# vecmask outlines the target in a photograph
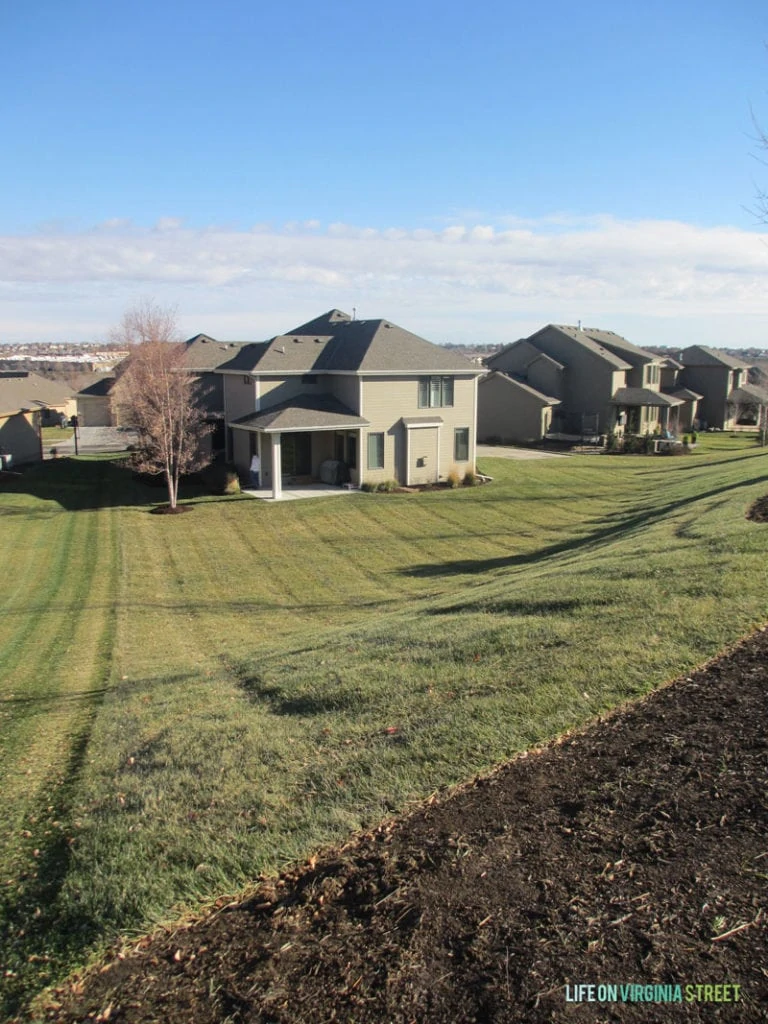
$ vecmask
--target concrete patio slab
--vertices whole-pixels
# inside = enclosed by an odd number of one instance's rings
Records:
[[[282,501],[345,495],[355,493],[355,489],[319,483],[320,484],[297,485],[299,486],[284,485],[280,497],[276,499],[273,498],[271,489],[263,488],[258,489],[243,488],[242,493],[258,499],[270,501]]]

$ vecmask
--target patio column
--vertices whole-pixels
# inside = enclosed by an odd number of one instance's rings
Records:
[[[272,441],[272,476],[273,480],[272,491],[272,497],[275,501],[280,498],[282,494],[282,471],[281,448],[281,435],[279,431],[271,435]]]

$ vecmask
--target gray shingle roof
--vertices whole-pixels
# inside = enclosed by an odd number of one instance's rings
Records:
[[[318,429],[350,429],[369,425],[369,421],[359,416],[329,393],[319,395],[300,395],[271,407],[266,410],[249,414],[233,421],[232,425],[264,432],[285,432]]]
[[[56,381],[49,380],[31,372],[0,371],[0,415],[12,415],[21,411],[32,411],[47,407],[56,407],[63,406],[73,398],[73,391],[67,386]]]
[[[545,394],[534,388],[529,384],[517,378],[513,375],[500,371],[493,371],[480,381],[480,386],[492,376],[496,376],[513,386],[522,390],[541,403],[542,405],[553,406],[561,404],[561,400]]]
[[[728,401],[743,404],[768,404],[768,393],[760,387],[750,384],[744,384],[738,388],[732,389],[728,395]]]
[[[685,401],[700,400],[704,396],[687,388],[676,388],[674,389],[663,389],[663,393],[667,394]]]
[[[751,365],[720,350],[698,345],[692,345],[682,351],[681,358],[684,366],[723,366],[733,369],[747,369]]]
[[[552,324],[547,326],[557,329],[579,344],[617,369],[631,369],[631,364],[614,353],[592,338],[588,331],[573,326]],[[594,334],[605,333],[610,333],[593,331]],[[532,340],[537,335],[531,335]]]
[[[219,341],[204,334],[199,334],[183,343],[186,349],[183,360],[183,364],[188,370],[199,371],[211,371],[234,358],[243,347],[249,344],[248,342],[229,342]]]
[[[649,389],[636,387],[618,388],[612,399],[613,404],[624,406],[639,406],[674,407],[683,404],[683,400],[671,395],[653,391]]]
[[[406,427],[414,427],[429,426],[437,424],[443,424],[444,420],[439,416],[433,416],[400,417],[402,422]]]
[[[659,358],[656,354],[635,345],[623,337],[613,332],[598,329],[584,328],[583,330],[592,340],[608,349],[634,366],[655,362],[659,362]]]
[[[111,392],[117,379],[113,376],[106,376],[92,383],[78,392],[76,397],[107,397]]]
[[[219,366],[220,370],[260,374],[357,372],[397,374],[432,373],[463,373],[479,375],[482,371],[462,355],[434,344],[385,320],[354,320],[337,310],[332,311],[266,343],[247,346],[230,361]]]

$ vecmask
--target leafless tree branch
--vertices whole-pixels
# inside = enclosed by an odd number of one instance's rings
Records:
[[[136,466],[140,471],[161,472],[165,475],[171,509],[177,506],[179,480],[182,475],[202,468],[209,460],[202,448],[202,441],[210,431],[196,396],[197,378],[187,372],[183,364],[184,350],[178,335],[175,310],[158,306],[152,300],[146,300],[126,312],[120,326],[113,334],[113,338],[131,349],[122,367],[115,386],[115,398],[121,410],[121,420],[134,426],[139,434],[140,450],[136,457]]]

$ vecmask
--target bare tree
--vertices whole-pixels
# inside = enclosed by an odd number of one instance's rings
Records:
[[[211,430],[204,422],[205,414],[198,403],[196,394],[197,378],[186,371],[183,363],[185,350],[178,336],[175,309],[161,307],[150,300],[145,300],[126,312],[120,326],[112,335],[113,340],[129,348],[129,355],[120,367],[115,388],[115,396],[125,422],[135,427],[139,435],[139,451],[135,457],[138,470],[164,474],[168,490],[170,510],[177,508],[179,479],[182,475],[202,468],[210,461],[202,449],[202,441]]]

